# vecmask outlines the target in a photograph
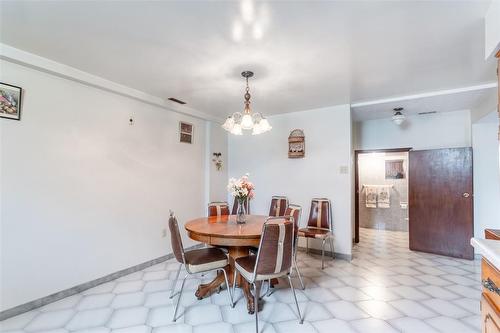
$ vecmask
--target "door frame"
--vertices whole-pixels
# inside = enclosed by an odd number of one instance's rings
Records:
[[[409,152],[414,148],[408,147],[403,148],[394,148],[380,149],[358,150],[354,150],[354,178],[355,176],[354,184],[355,206],[355,220],[354,226],[355,230],[354,241],[355,243],[359,243],[359,197],[360,193],[359,192],[359,171],[358,162],[359,154],[374,153],[386,153]],[[408,156],[409,159],[409,153]]]

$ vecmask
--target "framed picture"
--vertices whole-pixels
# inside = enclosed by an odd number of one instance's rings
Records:
[[[404,160],[386,160],[385,163],[385,179],[403,179],[406,177],[405,172],[403,166]]]
[[[180,127],[180,142],[192,144],[193,138],[193,125],[189,123],[183,122],[181,120],[180,124],[179,129]]]
[[[22,93],[22,88],[4,83],[0,82],[0,118],[3,118],[16,120],[20,120],[21,109]]]

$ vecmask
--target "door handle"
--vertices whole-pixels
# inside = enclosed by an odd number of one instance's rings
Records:
[[[471,195],[467,192],[465,192],[461,195],[465,198],[469,198],[470,196]]]

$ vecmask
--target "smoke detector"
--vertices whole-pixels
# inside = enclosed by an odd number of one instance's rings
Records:
[[[405,117],[402,113],[403,108],[402,107],[398,107],[393,109],[394,110],[394,114],[393,115],[392,120],[395,124],[399,126],[400,125],[405,121]]]

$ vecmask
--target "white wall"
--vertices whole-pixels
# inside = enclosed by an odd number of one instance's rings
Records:
[[[498,129],[498,121],[492,122],[480,122],[472,125],[472,142],[474,158],[473,166],[474,178],[474,218],[475,222],[474,229],[474,233],[475,237],[484,238],[484,229],[489,228],[500,228],[500,207],[498,203],[500,202],[500,181],[499,158]]]
[[[207,126],[209,135],[208,146],[208,150],[207,148],[209,166],[208,171],[209,172],[208,179],[209,179],[208,184],[209,188],[207,202],[218,201],[225,201],[227,198],[227,193],[226,189],[228,178],[228,136],[226,131],[222,128],[220,124],[212,122],[207,122]],[[217,170],[214,162],[212,161],[214,157],[212,153],[221,152],[222,154],[223,166],[221,170]]]
[[[0,61],[1,81],[24,87],[22,121],[0,120],[1,196],[1,310],[3,310],[172,252],[169,238],[162,238],[162,230],[166,228],[169,208],[175,210],[181,222],[205,214],[206,134],[205,121],[181,115],[131,99],[7,62]],[[190,121],[195,127],[194,145],[178,143],[178,120]],[[135,118],[135,125],[129,126],[128,121],[130,114]],[[185,246],[194,244],[186,240]]]
[[[459,147],[467,147],[471,146],[471,123],[469,111],[455,111],[421,116],[417,115],[407,117],[407,121],[401,126],[397,126],[389,119],[379,119],[360,122],[356,124],[356,149],[377,149],[407,147],[411,147],[416,150]]]
[[[252,213],[268,215],[272,195],[287,195],[291,203],[300,204],[303,208],[301,224],[305,226],[309,212],[310,202],[313,197],[326,197],[331,199],[333,207],[333,220],[336,237],[335,242],[335,252],[351,255],[351,178],[351,134],[350,109],[348,105],[332,107],[269,117],[269,121],[273,127],[272,131],[256,136],[229,136],[229,177],[239,177],[248,172],[256,187],[256,196],[251,205]],[[292,129],[304,129],[306,150],[304,159],[288,159],[288,135]],[[340,174],[340,166],[346,166],[349,171],[345,174]]]

